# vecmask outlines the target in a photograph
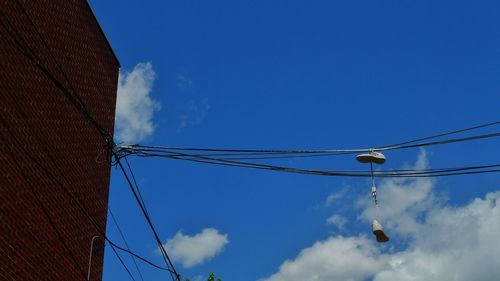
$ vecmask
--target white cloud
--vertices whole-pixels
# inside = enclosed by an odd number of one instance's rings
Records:
[[[217,229],[211,228],[205,228],[199,233],[192,236],[184,235],[181,231],[177,232],[175,236],[167,241],[164,245],[165,248],[174,261],[181,263],[184,267],[188,268],[202,263],[211,259],[222,251],[225,245],[229,242],[227,234],[221,234]]]
[[[335,236],[337,237],[331,237],[324,241],[317,242],[312,246],[303,250],[294,260],[287,260],[281,266],[278,272],[264,280],[271,281],[305,281],[336,280],[349,281],[362,280],[369,276],[374,274],[383,268],[384,262],[377,247],[370,240],[363,236],[349,237]]]
[[[330,207],[334,202],[339,200],[343,198],[346,194],[348,190],[347,188],[344,188],[340,190],[340,191],[332,193],[328,195],[325,201],[325,207]]]
[[[404,241],[406,246],[402,250],[397,250],[389,244],[383,245],[376,243],[370,233],[369,239],[361,235],[351,237],[333,236],[305,249],[294,259],[285,261],[276,273],[265,279],[270,281],[293,280],[327,281],[343,280],[360,281],[368,279],[378,281],[406,280],[415,281],[436,281],[497,280],[500,275],[500,244],[498,238],[500,231],[500,191],[489,193],[483,198],[476,198],[466,205],[454,206],[439,198],[433,190],[438,182],[428,179],[388,180],[381,182],[378,192],[381,209],[378,217],[393,241]],[[369,224],[375,213],[369,201],[366,197],[360,219],[369,228]],[[425,153],[422,152],[415,166],[422,168],[428,167]]]
[[[346,224],[348,220],[344,216],[337,214],[332,214],[327,220],[327,222],[328,224],[336,226],[337,228],[341,230],[344,229],[344,225]]]
[[[498,280],[500,273],[500,243],[498,243],[498,233],[500,233],[500,192],[486,194],[485,198],[477,198],[467,205],[462,207],[453,207],[449,206],[433,207],[428,213],[424,221],[419,226],[417,231],[410,233],[411,243],[406,250],[391,255],[387,268],[376,274],[374,280],[378,281],[399,280],[432,280],[455,281],[478,280],[489,281]]]
[[[154,112],[160,109],[160,104],[151,98],[151,93],[156,75],[152,67],[151,63],[138,63],[131,72],[120,72],[118,84],[116,112],[116,137],[118,141],[127,143],[127,144],[140,142],[149,137],[155,132],[155,125],[153,121]]]

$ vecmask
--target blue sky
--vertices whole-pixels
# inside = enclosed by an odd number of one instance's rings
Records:
[[[122,66],[119,94],[118,139],[124,142],[172,146],[261,149],[312,149],[374,147],[498,120],[500,99],[500,19],[497,15],[500,5],[495,1],[261,1],[95,1],[90,3]],[[494,280],[499,275],[500,251],[492,233],[500,231],[499,175],[490,174],[412,181],[378,181],[382,215],[392,241],[384,245],[374,243],[370,230],[370,182],[363,179],[310,176],[214,166],[164,159],[141,159],[131,157],[131,161],[153,220],[164,242],[170,241],[177,270],[185,277],[196,279],[213,271],[225,280],[404,280],[410,276],[418,280]],[[435,168],[496,163],[499,155],[497,139],[410,150],[388,152],[385,168],[412,166]],[[161,264],[153,238],[119,171],[112,170],[110,204],[133,250]],[[333,169],[365,169],[350,156],[307,160],[280,160],[272,163],[292,166]],[[105,257],[104,280],[128,280],[127,275],[111,252],[107,251]],[[166,280],[170,276],[139,263],[145,280]],[[122,244],[114,225],[108,221],[108,235]],[[140,281],[129,258],[125,261]],[[469,237],[472,244],[463,243],[463,237]],[[476,133],[497,131],[497,127]]]

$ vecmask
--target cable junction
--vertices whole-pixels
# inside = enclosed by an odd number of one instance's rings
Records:
[[[14,0],[35,31],[38,38],[42,41],[42,45],[46,48],[61,74],[62,74],[70,88],[70,90],[57,78],[51,70],[29,46],[21,34],[11,22],[5,14],[0,10],[0,24],[6,30],[9,35],[8,39],[18,51],[30,61],[61,93],[83,116],[87,120],[95,127],[104,140],[110,153],[114,151],[115,144],[111,133],[106,130],[92,115],[76,91],[64,70],[58,62],[51,49],[46,42],[43,35],[39,30],[37,25],[31,18],[19,0]],[[175,269],[160,241],[157,232],[145,210],[141,198],[135,196],[137,202],[143,212],[148,223],[160,248],[167,267],[166,269],[170,274],[173,280],[180,281],[180,276]],[[136,196],[136,191],[125,170],[121,164],[118,157],[115,157],[115,164],[119,165],[131,189]],[[75,202],[88,217],[92,222],[93,218],[89,216],[85,208],[82,208],[81,202],[77,200]],[[121,262],[132,279],[134,279],[130,272],[119,256],[117,255]],[[117,245],[108,240],[105,235],[101,233],[112,246],[114,252]],[[75,199],[69,191],[63,186],[64,191],[69,195]],[[144,261],[147,261],[134,254],[132,255]],[[126,251],[126,249],[120,249]],[[165,268],[157,267],[161,269]]]
[[[415,170],[370,170],[369,172],[361,170],[324,170],[304,169],[271,165],[241,161],[239,160],[256,160],[290,158],[299,158],[332,156],[368,152],[377,152],[445,144],[491,138],[500,136],[500,132],[431,142],[422,142],[428,140],[500,124],[500,121],[497,121],[400,143],[392,145],[373,148],[346,149],[304,150],[253,150],[229,149],[191,148],[135,145],[117,147],[108,131],[95,119],[79,96],[65,72],[58,62],[37,26],[29,16],[19,0],[15,0],[32,26],[71,89],[70,91],[64,85],[28,45],[22,36],[1,10],[0,13],[0,23],[8,33],[15,48],[37,67],[84,117],[94,126],[103,138],[114,158],[113,164],[119,166],[127,181],[129,186],[149,225],[161,250],[167,268],[160,267],[137,255],[115,244],[105,236],[106,240],[112,247],[124,251],[149,264],[171,273],[172,279],[180,281],[180,276],[175,269],[160,241],[156,230],[152,223],[139,190],[131,169],[129,171],[134,181],[135,187],[119,159],[127,156],[152,157],[162,157],[172,159],[220,165],[313,175],[333,176],[368,177],[373,179],[381,177],[432,177],[500,172],[500,164],[435,169]],[[53,177],[58,183],[88,217],[91,221],[95,222],[81,203],[67,190],[65,186]],[[376,189],[373,197],[376,201]]]

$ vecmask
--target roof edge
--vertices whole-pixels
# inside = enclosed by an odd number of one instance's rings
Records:
[[[99,30],[103,37],[106,44],[110,50],[117,64],[118,68],[122,67],[121,66],[120,62],[110,43],[99,22],[92,8],[88,2],[89,1],[85,0],[84,1],[88,8],[93,18],[97,25]]]

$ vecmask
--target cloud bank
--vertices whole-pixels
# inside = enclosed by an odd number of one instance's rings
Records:
[[[385,281],[401,280],[420,281],[456,281],[477,280],[490,281],[497,280],[500,275],[500,244],[498,238],[500,231],[500,192],[489,193],[483,198],[476,198],[464,206],[451,206],[439,198],[433,190],[436,185],[435,181],[427,179],[405,180],[384,180],[379,187],[380,202],[381,208],[379,217],[392,241],[405,241],[403,248],[398,250],[389,245],[383,246],[375,243],[372,236],[358,235],[349,237],[333,236],[302,250],[295,258],[285,261],[277,272],[262,280],[273,281],[314,281],[360,281],[364,280]],[[374,215],[371,203],[359,203],[363,210],[359,219],[368,226]],[[428,166],[425,153],[422,152],[415,166],[423,168]]]
[[[177,232],[175,236],[167,241],[164,245],[165,248],[174,261],[182,264],[186,269],[205,262],[211,259],[221,252],[226,244],[229,243],[228,236],[227,234],[221,234],[217,229],[211,228],[205,228],[199,233],[192,236],[184,235],[181,231]]]
[[[140,63],[135,66],[131,72],[120,72],[118,85],[115,123],[116,131],[116,138],[119,142],[123,142],[128,144],[142,141],[151,136],[155,130],[155,125],[153,121],[153,114],[160,109],[160,104],[152,99],[151,93],[156,75],[152,67],[151,63]]]

